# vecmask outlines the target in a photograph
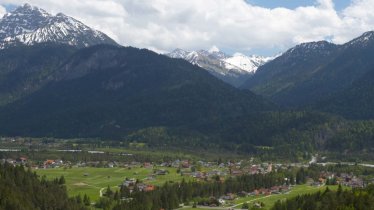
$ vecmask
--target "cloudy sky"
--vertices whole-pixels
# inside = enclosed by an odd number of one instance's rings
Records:
[[[27,3],[40,7],[54,14],[61,12],[78,19],[90,26],[103,31],[123,45],[129,45],[142,48],[148,48],[160,52],[166,52],[178,48],[190,50],[199,49],[209,49],[215,46],[228,53],[240,52],[246,54],[272,55],[285,50],[299,43],[304,42],[322,40],[327,40],[338,44],[346,42],[366,31],[374,30],[374,0],[63,0],[0,0],[0,14],[5,13],[6,9],[11,10],[16,5]]]

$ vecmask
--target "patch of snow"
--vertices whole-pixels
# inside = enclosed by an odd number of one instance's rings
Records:
[[[374,31],[368,31],[370,32],[365,32],[364,34],[359,37],[355,39],[350,42],[347,43],[346,46],[352,46],[357,45],[363,47],[367,46],[370,42],[374,40]]]
[[[223,60],[227,63],[226,68],[231,69],[236,69],[238,68],[245,71],[249,73],[255,73],[259,67],[270,61],[274,59],[273,57],[265,57],[253,55],[251,56],[247,56],[243,54],[239,53],[235,53],[233,56]]]

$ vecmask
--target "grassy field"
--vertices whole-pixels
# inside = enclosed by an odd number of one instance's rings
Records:
[[[36,173],[41,176],[45,175],[49,179],[58,178],[63,175],[65,177],[67,189],[70,196],[74,196],[80,194],[82,195],[87,194],[94,203],[100,196],[100,190],[109,186],[113,189],[118,189],[117,186],[121,184],[125,178],[135,178],[141,180],[145,183],[157,185],[161,185],[167,181],[172,181],[176,182],[180,181],[184,178],[188,180],[188,177],[183,177],[176,173],[176,168],[158,168],[168,170],[170,174],[157,176],[155,180],[147,180],[146,178],[150,176],[153,172],[153,168],[134,167],[130,169],[124,168],[96,168],[89,167],[85,168],[77,168],[65,169],[61,168],[53,169],[40,169],[36,170]],[[251,204],[255,202],[262,202],[266,205],[264,209],[270,209],[276,201],[294,197],[298,195],[313,193],[320,191],[324,191],[327,187],[314,187],[306,185],[299,185],[292,188],[290,192],[283,194],[279,194],[267,196],[254,196],[235,199],[232,203],[225,205],[224,209],[233,206],[239,210],[243,203],[247,202]],[[328,186],[332,190],[336,190],[338,186]],[[196,208],[193,210],[201,210],[201,208]],[[183,208],[185,210],[190,210],[189,208]]]
[[[234,207],[237,208],[241,208],[242,204],[245,202],[247,202],[251,204],[255,202],[263,202],[265,205],[265,210],[269,209],[279,200],[283,200],[295,197],[298,195],[315,193],[319,191],[323,191],[326,190],[326,186],[318,187],[311,186],[307,185],[296,185],[290,192],[283,194],[277,194],[266,196],[258,196],[254,197],[240,198],[234,201],[234,203],[239,206]],[[337,190],[338,186],[327,186],[332,190]]]
[[[227,209],[231,207],[235,209],[241,209],[242,205],[245,202],[249,202],[247,203],[252,204],[255,202],[263,202],[265,205],[264,210],[268,210],[279,200],[283,200],[295,197],[298,195],[315,193],[319,191],[323,191],[326,190],[326,186],[320,187],[314,187],[306,185],[298,185],[293,188],[289,193],[283,194],[279,194],[266,196],[260,195],[262,196],[256,196],[240,198],[237,199],[230,204],[228,204],[222,207],[212,208],[190,208],[188,207],[179,209],[182,210],[197,210],[218,209]],[[332,190],[337,190],[337,186],[330,186],[328,187]]]
[[[146,180],[147,177],[153,173],[153,169],[138,167],[130,169],[122,168],[96,168],[89,167],[85,168],[77,168],[65,169],[61,168],[55,169],[40,169],[36,170],[36,173],[41,176],[45,175],[49,179],[53,179],[57,177],[63,176],[65,177],[67,189],[70,196],[74,196],[79,194],[83,195],[86,194],[90,197],[92,201],[96,201],[100,196],[100,190],[109,186],[114,189],[123,182],[124,178],[135,178],[141,180],[146,183],[157,185],[161,185],[167,181],[181,181],[182,179],[188,177],[182,177],[176,173],[176,168],[164,168],[170,172],[170,173],[166,175],[161,175],[157,176],[155,180]]]

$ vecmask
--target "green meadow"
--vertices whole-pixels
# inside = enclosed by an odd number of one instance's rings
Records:
[[[130,169],[126,168],[95,168],[91,167],[77,168],[74,167],[69,169],[64,168],[46,169],[40,169],[36,170],[36,173],[41,176],[45,176],[49,179],[59,178],[59,177],[64,176],[66,181],[67,190],[70,196],[81,195],[87,194],[91,199],[94,202],[98,200],[100,196],[100,190],[104,191],[109,186],[113,189],[118,189],[118,186],[122,183],[125,178],[133,178],[141,180],[142,182],[159,186],[168,181],[175,182],[180,182],[183,178],[190,181],[193,178],[187,177],[183,177],[176,173],[176,168],[157,168],[166,170],[170,172],[165,175],[159,175],[154,179],[149,180],[148,178],[153,174],[153,168],[134,167]],[[239,209],[241,208],[243,203],[247,202],[252,205],[255,202],[262,202],[266,205],[264,209],[269,209],[274,205],[276,201],[294,197],[298,195],[313,193],[326,190],[326,186],[320,187],[315,187],[307,185],[296,185],[290,192],[283,194],[275,194],[268,196],[254,196],[239,198],[226,205],[223,208],[233,207]],[[332,190],[336,190],[338,186],[328,186]],[[199,210],[205,208],[194,208],[194,210]],[[187,206],[184,210],[191,210]]]
[[[294,187],[293,187],[291,191],[287,193],[283,194],[275,194],[266,196],[262,195],[258,196],[254,196],[239,198],[235,200],[231,203],[229,203],[222,207],[210,208],[205,207],[193,208],[189,207],[181,208],[180,210],[196,210],[219,209],[229,209],[227,208],[241,209],[243,204],[243,203],[247,202],[250,206],[254,204],[256,202],[261,202],[265,204],[264,210],[268,210],[279,200],[283,200],[295,197],[299,195],[306,194],[310,194],[326,190],[326,186],[319,187],[315,187],[307,185],[298,185]],[[337,190],[338,186],[327,186],[332,190]],[[343,189],[351,189],[346,187],[344,188],[343,186]]]
[[[252,204],[256,202],[261,202],[265,204],[265,206],[266,207],[262,208],[266,210],[271,208],[278,200],[284,200],[295,197],[299,195],[306,194],[311,194],[315,193],[319,191],[325,191],[327,187],[325,186],[318,187],[306,185],[298,185],[294,187],[293,186],[292,190],[287,193],[281,194],[275,194],[267,196],[257,196],[242,198],[240,198],[234,201],[235,205],[236,205],[235,208],[241,208],[242,204],[246,202],[250,204]],[[337,190],[338,186],[328,186],[330,190]],[[350,189],[348,188],[342,188],[345,189]]]
[[[118,189],[118,186],[123,182],[125,178],[135,178],[147,183],[157,185],[161,185],[167,181],[173,181],[175,182],[180,181],[184,178],[188,181],[189,177],[183,177],[176,173],[176,168],[158,168],[168,170],[170,174],[156,176],[156,179],[152,180],[147,179],[153,172],[153,168],[134,167],[130,169],[124,168],[100,168],[87,167],[83,168],[76,168],[66,169],[62,168],[48,169],[41,169],[35,170],[37,174],[41,176],[45,175],[49,179],[60,178],[58,177],[64,176],[65,177],[68,194],[71,196],[88,194],[92,201],[97,201],[100,196],[100,190],[109,186],[113,189]]]

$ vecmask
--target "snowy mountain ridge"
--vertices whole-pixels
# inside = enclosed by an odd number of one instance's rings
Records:
[[[226,62],[226,68],[231,69],[239,68],[240,69],[250,73],[255,73],[259,67],[270,61],[274,59],[276,57],[264,57],[255,55],[249,56],[240,53],[236,53],[231,57],[229,57],[223,60]]]
[[[206,51],[207,50],[192,51],[188,51],[181,49],[176,49],[166,55],[172,58],[179,58],[184,59],[194,64],[198,65],[202,67],[201,63],[197,62],[197,57],[208,57],[212,59],[216,59],[221,61],[224,67],[229,70],[236,70],[245,73],[255,73],[258,67],[274,59],[276,57],[266,57],[254,55],[250,56],[245,55],[240,53],[236,53],[230,56],[220,51],[216,50],[212,50]]]
[[[40,8],[32,6],[28,4],[25,4],[17,8],[12,12],[5,14],[4,16],[0,21],[0,48],[4,48],[15,45],[19,43],[26,45],[33,45],[37,43],[44,43],[49,42],[62,44],[66,44],[79,47],[86,47],[99,44],[112,44],[116,45],[116,42],[103,33],[87,26],[81,22],[73,18],[60,13],[54,16],[48,13],[44,10]]]
[[[366,47],[374,42],[374,31],[369,31],[362,34],[362,35],[345,44],[344,46],[346,47],[350,47],[354,46],[359,47]]]
[[[230,84],[234,86],[240,86],[244,81],[250,77],[256,72],[259,67],[270,61],[276,57],[265,57],[253,55],[249,56],[239,53],[235,53],[234,55],[230,56],[221,51],[216,47],[211,48],[213,49],[208,50],[188,51],[181,49],[176,49],[166,55],[172,58],[176,58],[183,59],[206,70],[215,76]]]

